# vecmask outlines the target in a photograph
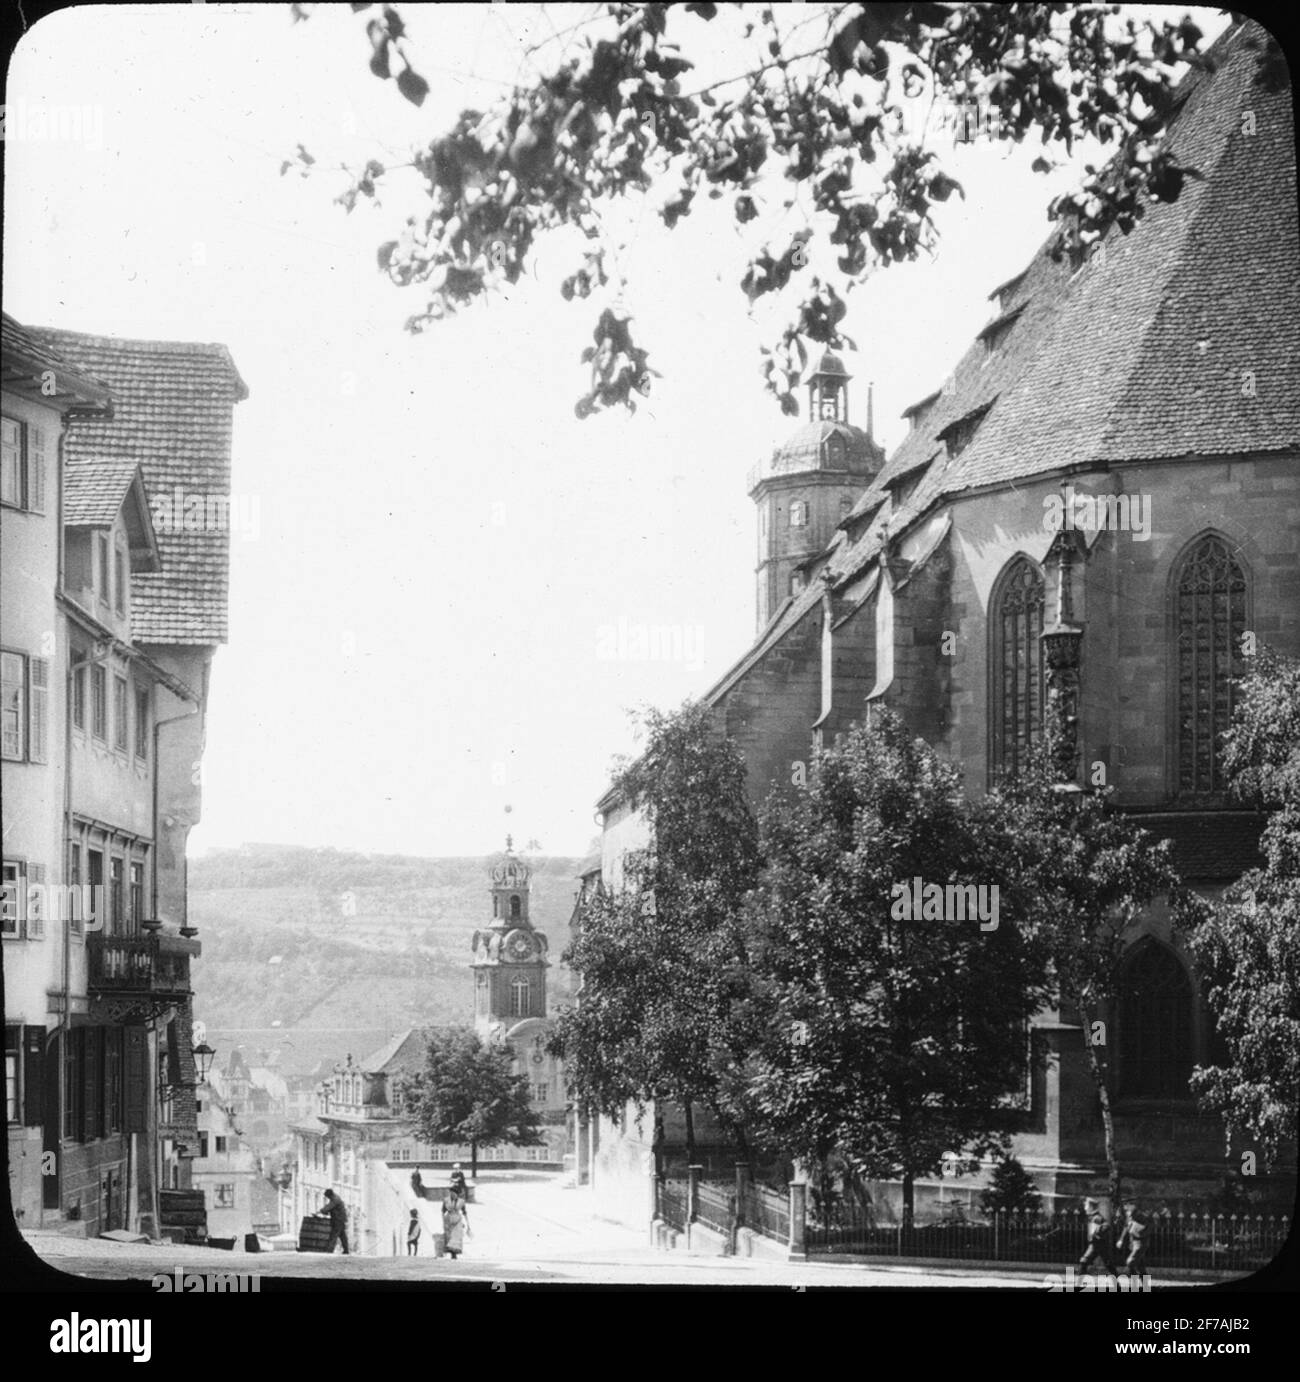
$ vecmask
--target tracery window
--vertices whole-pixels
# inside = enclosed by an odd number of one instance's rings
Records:
[[[994,593],[989,621],[993,639],[991,665],[993,670],[991,738],[994,773],[1015,773],[1024,766],[1030,749],[1042,734],[1044,693],[1042,634],[1044,618],[1044,579],[1036,564],[1020,555],[1005,568]]]
[[[1246,624],[1247,581],[1243,566],[1223,537],[1211,533],[1199,539],[1183,558],[1178,570],[1174,591],[1176,678],[1177,794],[1199,796],[1220,794],[1228,790],[1222,766],[1222,735],[1230,723],[1235,697],[1234,680],[1244,673],[1242,647]]]

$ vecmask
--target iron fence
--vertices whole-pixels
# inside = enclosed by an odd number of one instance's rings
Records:
[[[964,1218],[964,1212],[910,1225],[878,1222],[868,1206],[838,1198],[810,1198],[805,1237],[810,1252],[841,1252],[867,1255],[947,1258],[1065,1265],[1076,1263],[1084,1252],[1093,1223],[1081,1209],[1047,1214],[997,1214],[976,1220]],[[1288,1216],[1159,1213],[1138,1216],[1144,1224],[1145,1267],[1253,1271],[1266,1265],[1279,1252],[1291,1229]],[[1115,1267],[1122,1267],[1124,1261],[1115,1248],[1121,1225],[1112,1221],[1111,1253]]]
[[[671,1227],[679,1231],[684,1231],[687,1225],[688,1203],[688,1182],[684,1180],[664,1178],[657,1183],[657,1204],[658,1218]]]
[[[737,1207],[740,1224],[784,1244],[790,1241],[790,1214],[788,1193],[780,1193],[762,1185],[747,1181],[743,1185]]]
[[[715,1184],[701,1183],[697,1189],[695,1219],[729,1238],[736,1227],[736,1196],[726,1188]]]

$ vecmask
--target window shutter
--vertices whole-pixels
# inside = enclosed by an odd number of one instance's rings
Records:
[[[42,1126],[43,1120],[43,1068],[45,1033],[44,1027],[26,1026],[23,1030],[23,1086],[24,1102],[22,1115],[25,1126],[32,1127]]]
[[[124,1029],[125,1045],[125,1132],[143,1132],[147,1130],[147,1046],[144,1028],[133,1026]]]
[[[26,887],[27,891],[27,915],[26,934],[29,939],[43,938],[45,934],[45,895],[46,871],[44,865],[29,863],[27,867]],[[39,885],[43,888],[41,894],[34,898],[31,890],[33,885]]]
[[[45,445],[45,428],[28,426],[28,508],[34,513],[45,514],[46,468]]]
[[[48,723],[49,659],[32,657],[30,661],[29,736],[29,760],[36,763],[48,763]]]

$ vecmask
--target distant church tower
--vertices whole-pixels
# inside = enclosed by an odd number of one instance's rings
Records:
[[[827,547],[842,520],[884,464],[884,454],[872,436],[872,405],[869,391],[865,431],[848,422],[848,373],[839,357],[827,350],[808,381],[809,421],[751,472],[750,496],[756,504],[758,525],[757,624],[761,632],[786,598],[806,584],[808,569]]]
[[[547,937],[533,928],[529,915],[531,886],[529,866],[515,855],[509,835],[505,854],[494,859],[489,868],[493,914],[490,927],[474,933],[472,966],[475,976],[475,1028],[485,1037],[501,1037],[526,1019],[546,1019]]]
[[[515,853],[509,835],[506,850],[489,864],[492,917],[490,926],[474,931],[471,962],[475,987],[474,1024],[484,1042],[506,1045],[513,1054],[513,1072],[526,1080],[531,1105],[543,1124],[544,1146],[516,1150],[523,1158],[559,1164],[568,1148],[567,1099],[561,1061],[545,1050],[550,1028],[547,1006],[548,939],[530,921],[531,870]]]

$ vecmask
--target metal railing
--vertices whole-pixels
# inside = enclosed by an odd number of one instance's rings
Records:
[[[789,1194],[775,1191],[765,1186],[747,1181],[743,1184],[737,1206],[740,1225],[780,1242],[788,1244],[790,1237],[790,1213]]]
[[[878,1222],[869,1207],[841,1199],[825,1200],[810,1196],[805,1237],[809,1252],[836,1252],[897,1257],[907,1256],[1065,1265],[1076,1263],[1084,1253],[1092,1226],[1091,1218],[1079,1209],[1048,1214],[995,1214],[976,1221],[958,1215],[907,1225]],[[1158,1213],[1139,1215],[1143,1223],[1144,1267],[1227,1269],[1251,1271],[1266,1266],[1281,1249],[1292,1227],[1288,1216]],[[1122,1225],[1112,1221],[1109,1237],[1110,1260],[1118,1271],[1125,1260],[1115,1246]]]
[[[115,936],[92,933],[87,937],[88,969],[88,986],[92,990],[114,993],[186,994],[190,992],[190,957],[198,948],[196,944],[180,938],[156,936],[135,937]]]
[[[674,1179],[664,1178],[659,1181],[657,1187],[657,1205],[658,1217],[666,1224],[679,1231],[685,1231],[688,1222],[689,1194],[688,1182],[684,1179]]]
[[[730,1239],[736,1226],[736,1196],[730,1188],[702,1182],[698,1187],[695,1208],[695,1219]]]

